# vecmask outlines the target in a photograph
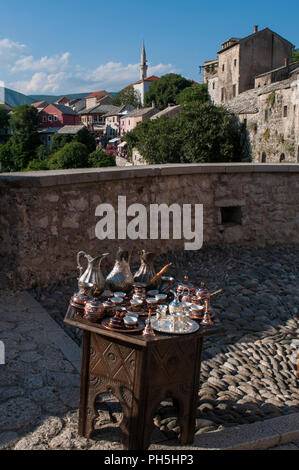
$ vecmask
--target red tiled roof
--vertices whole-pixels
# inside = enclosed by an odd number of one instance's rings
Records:
[[[101,96],[109,94],[106,92],[108,91],[102,90],[101,91],[97,91],[90,94],[86,97],[86,99],[89,98],[95,97],[101,95]]]
[[[37,107],[39,107],[37,106],[41,104],[45,102],[43,101],[39,101],[41,102],[36,102],[31,104],[32,106]]]
[[[159,80],[160,78],[156,76],[152,75],[153,76],[148,77],[143,80],[141,79],[136,82],[129,85],[128,87],[131,87],[135,85],[143,82],[144,81],[152,81]]]
[[[71,101],[66,97],[60,97],[62,98],[58,99],[56,103],[59,104],[62,102],[69,101],[67,102]]]

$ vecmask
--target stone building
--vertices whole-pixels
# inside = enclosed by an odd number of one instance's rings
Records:
[[[257,162],[299,162],[299,62],[291,63],[293,46],[290,42],[266,28],[259,32],[255,26],[255,33],[242,39],[232,38],[222,44],[222,48],[218,53],[218,59],[211,60],[204,63],[204,82],[208,84],[208,88],[210,99],[215,105],[222,105],[237,117],[242,126],[248,147],[248,151],[252,159]]]

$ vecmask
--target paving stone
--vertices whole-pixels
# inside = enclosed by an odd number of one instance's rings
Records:
[[[40,406],[27,398],[23,397],[17,397],[15,398],[11,398],[4,403],[0,403],[0,429],[5,430],[17,430],[25,427],[33,422],[33,421],[40,416],[41,408]]]

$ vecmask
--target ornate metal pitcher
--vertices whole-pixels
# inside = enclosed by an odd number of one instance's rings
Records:
[[[132,286],[133,282],[133,276],[131,272],[129,262],[130,256],[128,252],[119,247],[118,252],[116,258],[115,264],[112,270],[108,275],[106,279],[106,284],[109,289],[113,292],[118,291],[128,292]]]
[[[156,272],[154,266],[153,261],[155,257],[155,254],[151,252],[147,252],[143,250],[139,253],[140,257],[140,266],[137,272],[135,273],[134,278],[134,282],[140,282],[148,284],[153,279],[156,274]],[[156,283],[152,285],[152,288],[157,285],[157,281]]]
[[[77,254],[77,262],[78,268],[80,272],[78,280],[78,285],[79,289],[87,289],[98,294],[103,293],[105,285],[105,280],[103,275],[100,269],[100,265],[104,257],[108,256],[110,253],[105,253],[94,258],[90,255],[83,251],[79,251]],[[84,255],[88,262],[87,268],[82,275],[83,268],[80,263],[80,255]]]

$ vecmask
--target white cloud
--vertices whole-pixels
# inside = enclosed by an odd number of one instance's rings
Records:
[[[68,67],[68,63],[70,55],[69,51],[65,53],[51,57],[45,56],[35,60],[33,56],[24,56],[17,60],[11,69],[11,72],[29,71],[33,72],[34,70],[38,72],[44,70],[48,72],[52,73],[58,70],[65,69]]]
[[[8,55],[13,55],[18,54],[23,51],[26,47],[25,45],[18,43],[17,43],[7,38],[3,38],[5,39],[0,39],[0,54],[1,56]]]
[[[76,92],[84,92],[99,89],[106,89],[109,91],[116,91],[138,80],[139,78],[139,64],[126,64],[110,61],[104,64],[100,64],[89,70],[85,70],[78,64],[70,64],[70,52],[65,52],[51,56],[45,56],[37,58],[32,55],[25,55],[26,46],[12,41],[8,39],[2,39],[0,42],[0,50],[1,66],[4,62],[3,70],[7,73],[5,75],[10,79],[6,81],[8,87],[25,94],[53,93],[58,94]],[[156,65],[149,65],[148,75],[161,75],[171,72],[180,72],[171,64],[165,64],[161,63]]]
[[[37,72],[28,80],[21,80],[11,83],[10,87],[20,92],[25,94],[46,93],[59,93],[63,83],[68,79],[68,75],[64,72],[60,72],[55,74],[48,74],[44,72]]]

